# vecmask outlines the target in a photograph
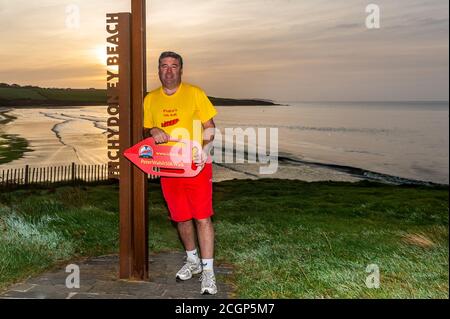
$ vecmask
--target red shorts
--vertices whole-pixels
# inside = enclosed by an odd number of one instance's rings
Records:
[[[176,222],[181,222],[193,219],[199,220],[208,218],[214,215],[212,204],[212,164],[208,162],[198,176],[188,178],[182,177],[161,177],[161,185],[164,197],[168,206],[172,220]]]

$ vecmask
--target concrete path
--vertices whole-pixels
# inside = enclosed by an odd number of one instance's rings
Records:
[[[118,256],[105,256],[89,259],[78,264],[80,268],[80,289],[68,289],[65,284],[68,275],[65,271],[65,267],[43,274],[36,278],[29,279],[23,283],[17,284],[0,293],[0,299],[22,298],[31,299],[174,299],[198,299],[231,298],[232,288],[224,282],[232,273],[232,268],[223,266],[214,267],[218,283],[218,294],[214,296],[201,296],[200,291],[200,284],[198,276],[184,282],[176,282],[175,274],[184,262],[185,253],[160,253],[162,254],[150,255],[149,263],[150,281],[146,282],[131,282],[118,280]]]

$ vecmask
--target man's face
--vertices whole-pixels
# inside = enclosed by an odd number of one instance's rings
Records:
[[[170,88],[174,88],[178,86],[181,82],[182,70],[179,61],[175,58],[168,57],[162,59],[159,66],[159,74],[160,80],[164,87]]]

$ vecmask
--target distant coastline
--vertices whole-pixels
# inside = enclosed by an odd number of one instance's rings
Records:
[[[107,105],[107,99],[106,90],[96,89],[92,88],[88,89],[78,89],[42,88],[35,86],[20,86],[16,84],[8,85],[10,84],[0,83],[0,106],[8,107],[23,106],[78,106],[103,105]],[[279,105],[270,100],[258,99],[235,99],[227,98],[209,97],[212,103],[216,106],[246,106],[261,105],[265,106],[274,105]]]

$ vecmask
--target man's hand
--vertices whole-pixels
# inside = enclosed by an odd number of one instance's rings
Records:
[[[171,138],[172,137],[163,130],[155,127],[150,130],[151,137],[152,136],[157,144],[161,144],[169,142],[169,141]]]
[[[215,124],[213,119],[211,119],[203,124],[203,130],[204,128],[203,137],[203,148],[200,150],[194,147],[193,154],[193,162],[198,166],[202,167],[210,160],[210,156],[211,150],[213,146],[213,142],[215,134]]]
[[[197,166],[202,167],[204,166],[208,159],[208,155],[205,149],[198,150],[198,148],[196,147],[194,147],[193,152],[193,161]]]

